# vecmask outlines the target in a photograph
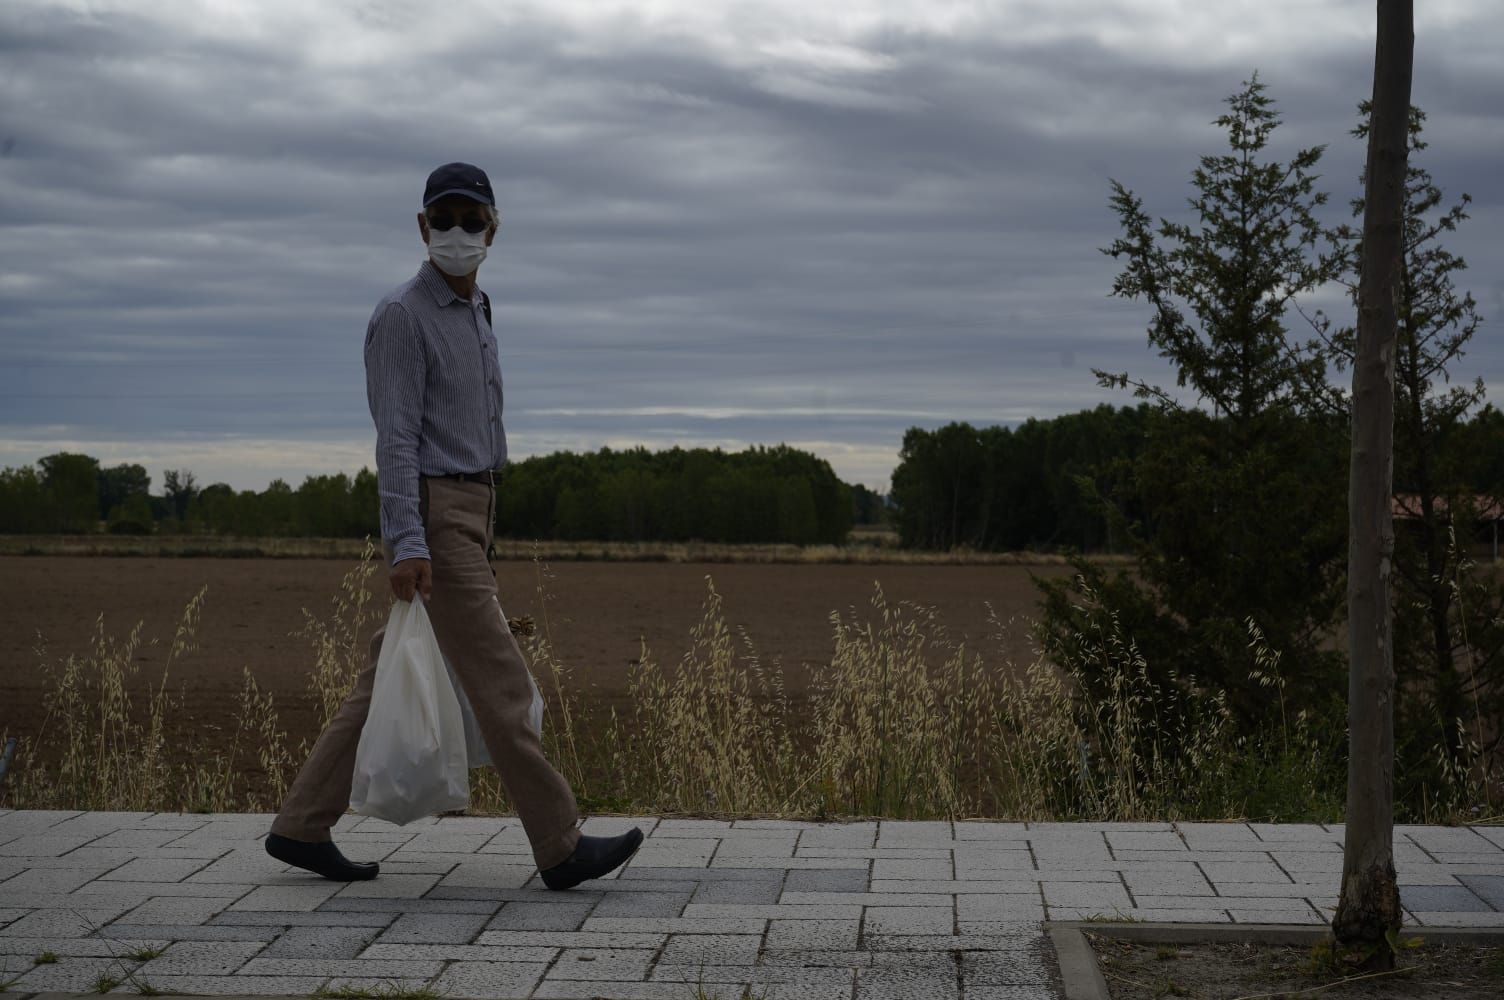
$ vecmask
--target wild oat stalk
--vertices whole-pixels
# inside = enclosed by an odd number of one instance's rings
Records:
[[[782,682],[765,669],[749,644],[740,657],[723,615],[720,597],[709,578],[702,618],[691,632],[691,647],[671,675],[661,669],[645,647],[628,677],[635,723],[617,757],[617,785],[635,801],[654,801],[659,808],[678,811],[771,812],[783,802],[784,778],[793,772],[786,721],[787,700],[782,694]]]
[[[1480,685],[1476,673],[1476,651],[1469,636],[1467,605],[1473,596],[1465,584],[1476,565],[1464,549],[1458,545],[1454,525],[1448,524],[1449,560],[1454,569],[1447,583],[1452,593],[1463,663],[1466,667],[1467,685],[1474,711],[1473,730],[1470,734],[1463,719],[1453,720],[1457,730],[1457,746],[1463,750],[1461,756],[1450,753],[1445,735],[1441,736],[1435,750],[1447,788],[1450,807],[1445,818],[1475,818],[1477,810],[1490,814],[1495,813],[1494,789],[1500,782],[1494,758],[1483,749],[1487,739],[1480,698]]]
[[[332,610],[328,620],[321,620],[303,608],[304,626],[297,634],[310,639],[315,649],[314,668],[309,681],[310,690],[320,710],[321,730],[327,726],[367,665],[368,646],[361,638],[368,625],[384,612],[384,606],[370,609],[371,594],[368,584],[376,571],[375,546],[367,538],[360,560],[343,577],[339,591],[331,598]]]
[[[257,755],[268,797],[265,803],[247,796],[247,810],[256,811],[262,806],[276,808],[284,797],[294,762],[287,745],[287,737],[281,728],[272,693],[261,690],[249,668],[245,668],[243,687],[240,700],[242,726],[254,735],[258,749]]]
[[[828,812],[899,816],[951,816],[961,809],[954,747],[962,740],[953,726],[966,727],[965,699],[946,698],[945,689],[957,690],[955,679],[965,675],[965,648],[939,649],[945,656],[938,680],[930,677],[930,641],[938,623],[932,610],[914,605],[891,606],[878,586],[870,603],[880,627],[831,615],[835,647],[830,667],[819,680],[812,697],[815,715],[812,769],[820,776],[826,799],[818,805]],[[953,717],[941,712],[942,699],[962,710]]]
[[[192,651],[206,592],[202,590],[189,602],[178,625],[158,684],[148,687],[147,722],[139,722],[129,691],[131,679],[135,677],[144,624],[138,622],[122,642],[107,635],[102,614],[96,621],[92,650],[84,656],[67,656],[56,672],[44,663],[43,669],[53,676],[53,690],[45,697],[46,715],[37,736],[25,743],[19,756],[25,762],[16,786],[15,803],[34,808],[137,810],[161,808],[179,789],[178,777],[165,753],[167,716],[175,705],[166,690],[173,662]]]
[[[207,590],[202,588],[188,603],[174,633],[159,676],[146,685],[147,701],[139,711],[130,695],[144,624],[139,622],[122,642],[107,636],[102,615],[96,622],[96,635],[88,655],[67,657],[54,675],[52,691],[46,697],[47,713],[38,735],[24,744],[13,804],[31,808],[218,811],[253,810],[263,804],[248,785],[249,770],[240,767],[242,751],[254,744],[267,789],[279,799],[286,787],[286,772],[292,764],[270,694],[261,692],[247,669],[236,724],[228,746],[206,739],[204,733],[185,730],[176,715],[181,703],[168,692],[177,661],[193,653]]]

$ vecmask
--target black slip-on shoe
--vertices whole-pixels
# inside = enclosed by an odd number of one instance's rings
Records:
[[[627,861],[636,851],[643,841],[643,831],[635,827],[626,833],[613,837],[580,836],[577,846],[569,859],[540,873],[544,884],[551,890],[566,890],[584,881],[605,875]]]
[[[265,839],[265,848],[268,854],[279,861],[302,868],[331,880],[345,882],[375,879],[380,871],[377,863],[359,863],[348,861],[332,842],[313,843],[300,841],[270,833]]]

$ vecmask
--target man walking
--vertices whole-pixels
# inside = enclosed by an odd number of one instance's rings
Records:
[[[486,173],[469,163],[442,165],[429,176],[417,222],[429,256],[416,275],[380,301],[368,325],[364,350],[370,410],[377,429],[377,459],[383,542],[393,595],[400,600],[424,599],[440,649],[449,661],[474,711],[490,756],[523,825],[545,886],[562,890],[612,871],[631,857],[643,839],[639,828],[612,838],[580,834],[575,799],[567,781],[549,764],[527,716],[533,692],[523,656],[498,610],[495,580],[487,558],[496,516],[493,470],[506,463],[502,384],[488,297],[476,287],[476,275],[498,228],[494,197]],[[277,859],[341,882],[375,878],[378,864],[349,862],[330,840],[330,829],[348,806],[357,744],[368,710],[384,628],[371,640],[369,664],[298,773],[266,840],[266,851]]]

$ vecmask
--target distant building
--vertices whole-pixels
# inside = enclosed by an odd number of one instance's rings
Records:
[[[1491,537],[1491,556],[1495,561],[1499,557],[1499,524],[1504,518],[1504,499],[1476,493],[1471,499],[1472,517],[1475,530],[1474,539],[1479,537],[1477,530],[1487,526]],[[1411,493],[1394,494],[1392,502],[1392,515],[1397,520],[1419,520],[1422,516],[1421,494]],[[1448,513],[1449,505],[1446,497],[1438,496],[1433,499],[1433,509],[1439,514],[1444,516]]]

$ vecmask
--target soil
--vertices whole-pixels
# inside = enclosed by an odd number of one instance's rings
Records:
[[[316,736],[317,721],[306,689],[314,648],[300,632],[305,610],[326,620],[351,562],[341,560],[5,556],[0,565],[0,732],[33,737],[41,726],[51,680],[43,666],[90,650],[101,616],[106,634],[121,640],[141,621],[144,638],[161,640],[138,651],[136,691],[158,677],[183,609],[202,586],[208,588],[195,651],[174,666],[170,687],[181,699],[179,718],[201,734],[233,729],[243,666],[273,695],[292,745]],[[889,603],[914,602],[933,608],[951,635],[990,655],[1002,649],[1021,667],[1033,658],[1024,622],[1017,622],[1002,641],[990,641],[989,601],[1003,621],[1035,614],[1036,592],[1029,573],[1055,578],[1070,573],[1069,567],[572,562],[548,564],[496,562],[501,603],[508,615],[547,621],[554,646],[586,708],[625,704],[628,666],[638,658],[644,641],[658,664],[673,666],[689,646],[691,627],[700,620],[709,577],[721,596],[728,626],[745,628],[764,663],[781,663],[791,696],[807,690],[810,666],[828,661],[831,651],[831,612],[869,611],[875,581],[881,583]],[[385,576],[378,570],[372,585],[385,619]]]
[[[1340,998],[1344,1000],[1450,1000],[1504,996],[1504,945],[1485,947],[1423,941],[1419,947],[1407,949],[1397,960],[1401,972],[1338,983],[1361,972],[1311,971],[1311,947],[1225,943],[1161,945],[1123,941],[1088,933],[1113,1000],[1155,1000],[1166,997],[1181,997],[1196,1000],[1270,1000],[1281,997]]]

